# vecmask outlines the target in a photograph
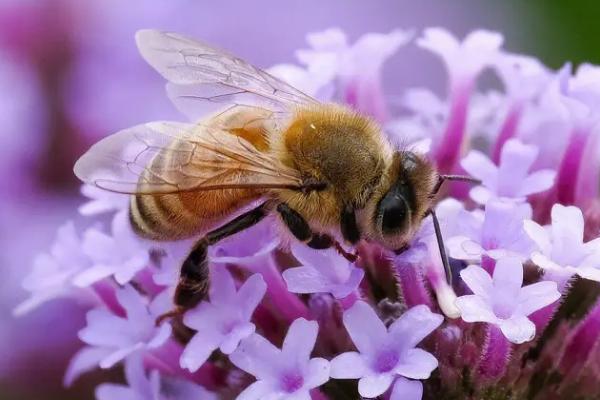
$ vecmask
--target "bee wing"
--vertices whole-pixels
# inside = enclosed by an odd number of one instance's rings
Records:
[[[297,171],[283,165],[273,156],[258,150],[245,139],[216,128],[200,124],[188,124],[173,122],[151,122],[120,131],[98,142],[79,159],[74,168],[75,174],[83,181],[109,191],[130,194],[165,194],[192,191],[245,188],[247,189],[302,188],[302,180]]]
[[[147,62],[169,81],[167,88],[170,97],[183,112],[195,119],[207,112],[213,111],[218,107],[222,107],[223,103],[243,105],[257,105],[276,110],[289,110],[290,106],[317,103],[316,100],[260,69],[234,56],[196,40],[174,33],[151,30],[142,30],[137,32],[136,39],[140,52]]]

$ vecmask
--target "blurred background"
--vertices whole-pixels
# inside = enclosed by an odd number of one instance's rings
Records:
[[[68,391],[61,387],[62,376],[69,359],[79,347],[76,333],[84,323],[84,307],[68,300],[56,300],[16,320],[11,310],[27,296],[20,285],[35,255],[49,247],[59,225],[67,219],[77,219],[76,206],[81,202],[78,183],[72,173],[72,166],[77,157],[96,140],[119,129],[145,121],[179,117],[163,93],[163,81],[138,57],[133,38],[134,32],[141,28],[157,28],[188,33],[230,51],[263,67],[284,62],[294,62],[294,50],[305,47],[305,33],[338,26],[347,32],[351,41],[366,32],[388,32],[395,28],[419,30],[428,26],[443,26],[461,37],[472,29],[485,28],[500,31],[506,36],[505,47],[512,51],[532,54],[555,69],[567,60],[600,63],[600,49],[598,45],[600,4],[593,0],[573,2],[535,1],[426,0],[418,2],[403,0],[287,0],[219,1],[183,0],[0,0],[0,272],[0,400],[29,399],[92,399],[94,383],[108,378],[98,374],[85,377]],[[409,86],[427,86],[443,92],[444,75],[441,64],[430,55],[411,46],[402,49],[385,67],[386,90],[391,97]]]

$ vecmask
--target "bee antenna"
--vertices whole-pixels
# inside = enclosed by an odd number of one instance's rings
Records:
[[[448,257],[445,248],[438,219],[434,210],[430,209],[428,212],[432,217],[434,229],[439,250],[442,261],[446,275],[446,279],[449,285],[452,286],[452,273]]]
[[[440,190],[442,185],[446,181],[459,181],[472,183],[479,186],[482,182],[481,180],[465,175],[456,175],[440,174],[438,176],[438,180],[432,191],[430,196],[431,198],[435,197]]]

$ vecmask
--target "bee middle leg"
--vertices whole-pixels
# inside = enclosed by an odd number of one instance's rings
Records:
[[[208,247],[217,243],[223,239],[253,226],[262,220],[270,211],[269,202],[265,202],[259,206],[235,218],[224,225],[208,233],[196,242],[188,256],[182,264],[178,284],[176,288],[174,297],[175,309],[158,317],[156,323],[159,324],[165,319],[181,315],[186,311],[194,307],[207,296],[209,285],[209,265],[207,257]]]
[[[325,249],[333,247],[343,256],[351,262],[355,262],[357,258],[356,254],[348,253],[331,235],[315,232],[313,232],[305,218],[285,203],[281,203],[277,205],[277,210],[288,229],[299,241],[303,242],[308,246],[314,249]]]

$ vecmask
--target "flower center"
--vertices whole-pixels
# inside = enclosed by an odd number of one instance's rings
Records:
[[[294,372],[289,372],[284,374],[281,378],[281,386],[284,391],[288,393],[292,393],[296,391],[302,387],[304,383],[304,377],[296,371],[292,371]]]
[[[395,368],[399,360],[398,352],[388,350],[380,353],[376,359],[374,366],[374,370],[379,373],[384,373],[389,372]]]

